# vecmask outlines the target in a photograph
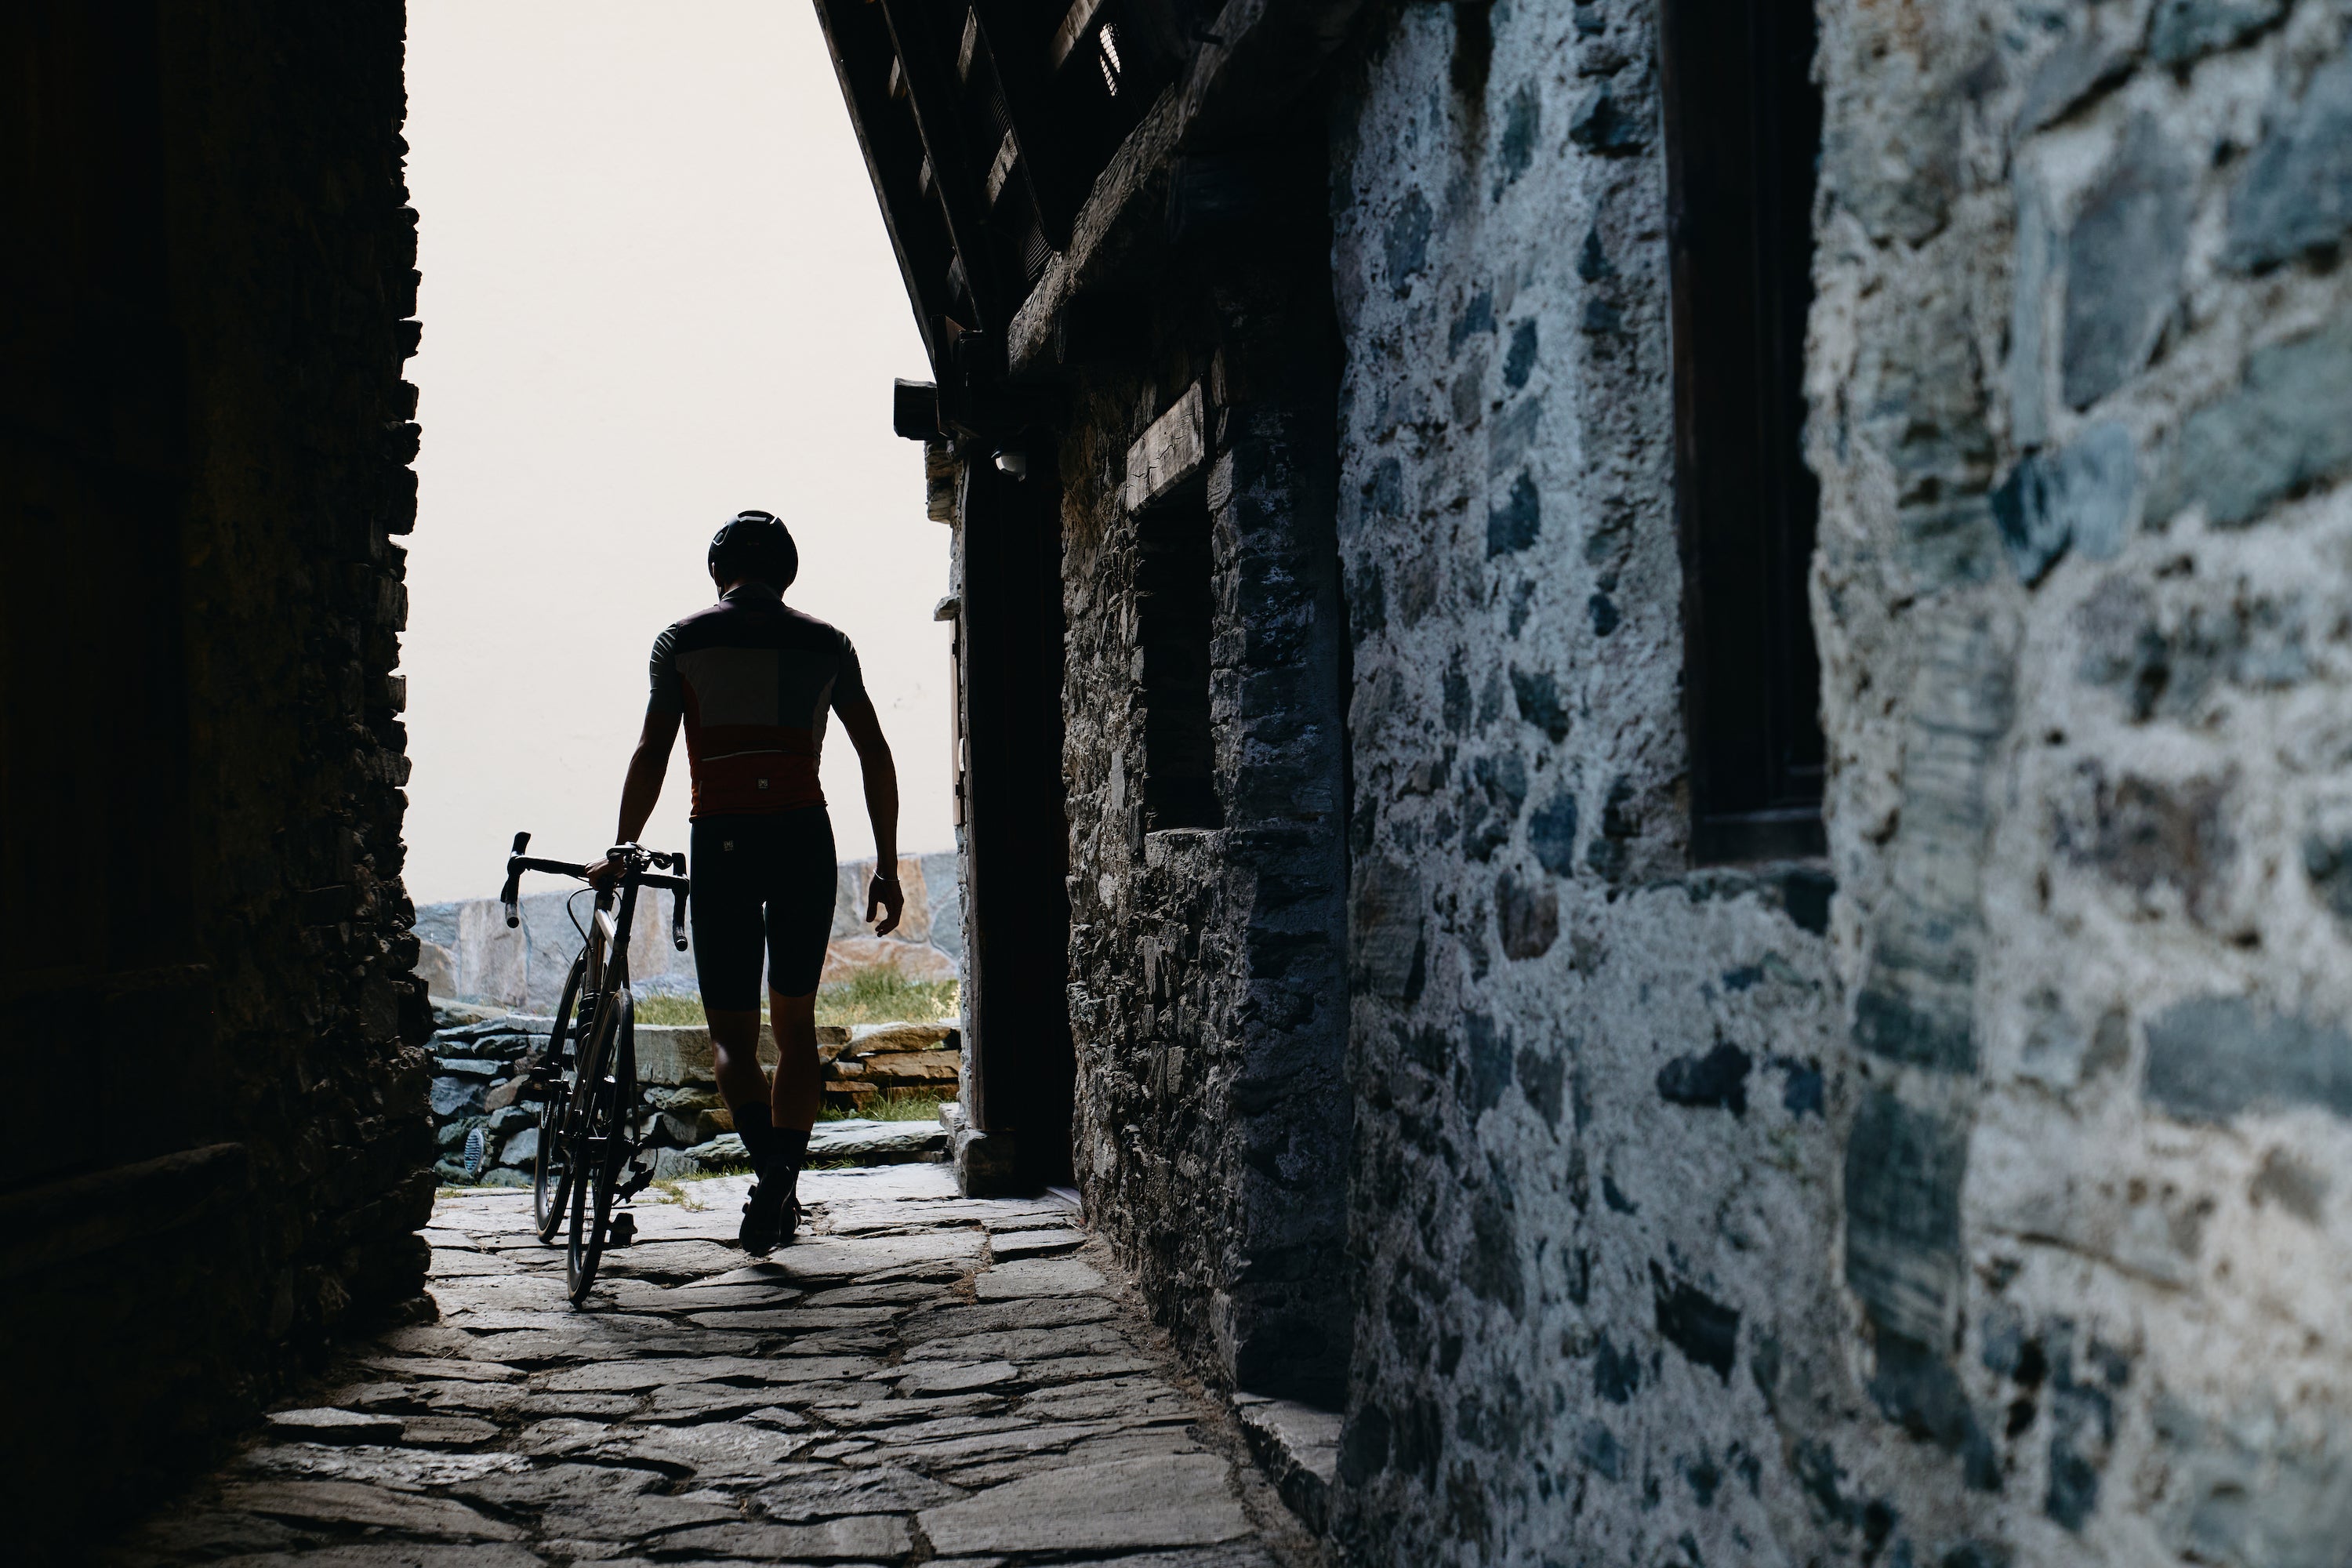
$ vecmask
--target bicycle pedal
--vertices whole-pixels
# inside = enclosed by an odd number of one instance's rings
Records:
[[[606,1244],[608,1247],[626,1247],[633,1244],[635,1237],[634,1215],[623,1213],[614,1215],[610,1222]]]

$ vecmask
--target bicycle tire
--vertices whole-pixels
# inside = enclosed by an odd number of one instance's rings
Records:
[[[629,1152],[622,1079],[622,1050],[633,1041],[633,1003],[623,965],[609,966],[590,1052],[583,1059],[575,1093],[583,1113],[575,1118],[567,1276],[568,1295],[574,1308],[583,1305],[593,1286],[608,1237],[613,1202],[620,1170]]]
[[[589,957],[584,948],[571,968],[551,1033],[547,1058],[551,1072],[549,1092],[540,1106],[538,1152],[533,1163],[534,1219],[540,1241],[551,1245],[564,1218],[572,1172],[563,1133],[572,1092],[562,1078],[562,1056],[572,1034],[572,1013],[579,1001]]]

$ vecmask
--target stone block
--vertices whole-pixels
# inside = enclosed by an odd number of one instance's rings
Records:
[[[434,1079],[430,1092],[430,1105],[435,1118],[444,1121],[462,1115],[480,1115],[484,1110],[485,1083],[477,1078],[438,1077]]]
[[[1331,1496],[1337,1482],[1342,1416],[1294,1401],[1266,1399],[1254,1394],[1235,1395],[1236,1414],[1254,1457],[1274,1480],[1279,1494],[1312,1533],[1321,1537],[1328,1528]]]
[[[715,1058],[708,1026],[699,1025],[661,1026],[639,1025],[634,1029],[637,1078],[641,1084],[664,1087],[709,1084],[715,1081]],[[759,1058],[763,1067],[772,1068],[778,1058],[772,1034],[763,1027],[759,1043]]]
[[[424,983],[430,996],[453,999],[458,993],[457,961],[454,947],[420,938],[418,956],[415,971],[418,979]]]
[[[2224,263],[2244,270],[2283,264],[2304,253],[2338,244],[2352,228],[2352,55],[2340,50],[2314,74],[2300,103],[2278,117],[2251,157],[2230,199]],[[2284,8],[2283,0],[2192,0],[2210,20],[2207,33],[2216,33],[2266,10],[2273,14]],[[2246,31],[2269,18],[2249,21]]]
[[[897,1022],[850,1026],[846,1043],[855,1054],[863,1057],[887,1053],[925,1052],[954,1047],[959,1033],[959,1025],[945,1021],[912,1023]]]
[[[2147,47],[2151,59],[2168,68],[2180,68],[2209,53],[2230,47],[2276,21],[2287,9],[2287,0],[2158,0],[2150,19]]]
[[[911,981],[947,982],[958,978],[955,962],[941,951],[928,945],[889,938],[863,936],[833,940],[828,945],[820,983],[832,984],[853,978],[857,973],[878,968],[892,969]]]
[[[1232,1484],[1227,1461],[1214,1454],[1194,1452],[1095,1464],[1063,1464],[984,1490],[971,1499],[924,1510],[918,1518],[924,1533],[941,1555],[1034,1552],[1104,1552],[1205,1545],[1238,1539],[1249,1530]]]
[[[2095,560],[2108,560],[2119,553],[2128,531],[2138,479],[2137,450],[2127,428],[2110,421],[2094,425],[2074,442],[2054,452],[2028,454],[1991,495],[1992,515],[2021,582],[2036,584],[2071,547]]]
[[[1363,868],[1357,879],[1349,932],[1353,963],[1363,982],[1378,995],[1408,1000],[1420,994],[1424,974],[1424,950],[1422,938],[1424,897],[1418,869],[1393,860],[1376,859]]]
[[[464,999],[498,1002],[509,1006],[522,1006],[527,993],[527,942],[520,929],[509,929],[495,900],[469,900],[459,908],[457,926],[457,994]]]
[[[2193,199],[2192,175],[2185,161],[2151,115],[2135,119],[2112,159],[2086,194],[2065,243],[2067,279],[2061,345],[2062,394],[2070,406],[2083,409],[2120,386],[2145,364],[2179,302]]]
[[[352,1445],[394,1446],[403,1441],[404,1422],[394,1417],[329,1407],[320,1407],[273,1412],[267,1418],[271,1435],[279,1440],[334,1446]]]
[[[1847,1281],[1882,1328],[1924,1344],[1947,1343],[1960,1307],[1964,1273],[1961,1247],[1960,1192],[1967,1163],[1967,1129],[1932,1112],[1914,1108],[1882,1089],[1864,1098],[1849,1133],[1844,1163],[1847,1222],[1845,1272]]]
[[[1014,1137],[1009,1132],[982,1132],[964,1125],[951,1132],[951,1148],[959,1188],[966,1197],[1015,1196],[1031,1189],[1021,1174]]]
[[[809,1159],[817,1162],[873,1165],[939,1161],[946,1157],[949,1141],[947,1130],[937,1122],[851,1121],[820,1121],[813,1131],[808,1145]]]
[[[2340,316],[2315,332],[2267,346],[2251,355],[2241,387],[2190,415],[2183,423],[2160,510],[2201,500],[2211,521],[2223,528],[2248,524],[2289,493],[2352,468],[2352,319]]]
[[[461,902],[449,901],[417,907],[412,931],[422,941],[453,950],[458,941],[459,914],[463,907]]]
[[[955,1050],[929,1052],[898,1053],[867,1058],[862,1062],[865,1080],[880,1089],[945,1088],[951,1093],[960,1073],[961,1057]]]
[[[2288,1110],[2309,1105],[2352,1120],[2352,1036],[2335,1024],[2273,1010],[2251,997],[2207,996],[2176,1004],[2147,1022],[2147,1050],[2143,1091],[2149,1102],[2187,1121],[2222,1122],[2247,1111]]]
[[[498,1162],[505,1166],[530,1169],[537,1159],[541,1136],[540,1129],[534,1124],[511,1133],[499,1148]]]

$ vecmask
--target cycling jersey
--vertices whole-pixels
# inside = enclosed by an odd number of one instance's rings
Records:
[[[841,632],[785,605],[756,584],[741,584],[723,595],[719,603],[674,623],[655,640],[650,661],[652,710],[682,714],[692,782],[691,816],[774,814],[824,804],[817,770],[828,711],[865,695],[855,648]]]

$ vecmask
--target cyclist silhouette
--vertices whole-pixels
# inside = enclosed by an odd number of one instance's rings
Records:
[[[746,1251],[759,1257],[792,1241],[797,1226],[796,1184],[822,1097],[813,1006],[831,929],[836,882],[836,851],[817,772],[828,712],[837,714],[859,756],[877,857],[865,916],[885,936],[898,926],[905,898],[896,877],[897,783],[894,764],[848,638],[830,626],[781,602],[798,572],[797,550],[784,524],[771,513],[747,510],[730,520],[712,539],[707,562],[720,600],[671,625],[653,644],[650,696],[642,733],[623,784],[616,843],[636,843],[659,796],[672,748],[683,725],[692,777],[690,909],[698,979],[715,1049],[717,1080],[757,1174],[739,1232]],[[764,961],[779,1060],[772,1085],[758,1061],[760,986]],[[591,880],[609,879],[610,867],[589,867]]]

